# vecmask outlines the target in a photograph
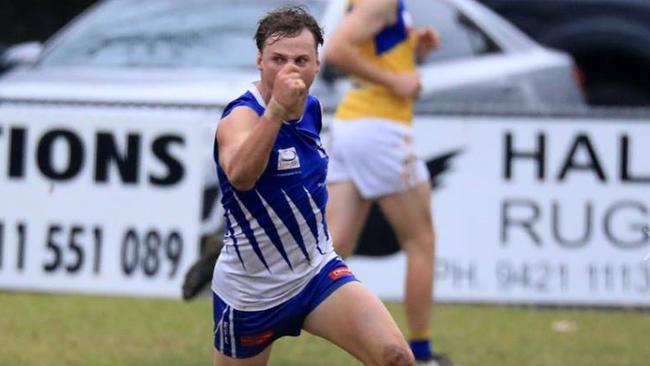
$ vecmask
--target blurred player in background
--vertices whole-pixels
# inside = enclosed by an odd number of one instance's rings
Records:
[[[380,300],[358,281],[333,249],[325,218],[327,199],[326,178],[328,158],[318,138],[322,125],[320,101],[307,93],[319,68],[317,49],[322,42],[322,32],[314,18],[301,8],[283,8],[270,13],[259,22],[255,37],[259,52],[257,62],[261,77],[249,90],[226,107],[218,127],[214,151],[226,220],[224,244],[214,270],[213,280],[215,365],[264,365],[268,362],[273,340],[283,336],[297,336],[302,329],[331,341],[367,365],[413,365],[414,359],[404,337]]]
[[[223,237],[223,227],[220,227],[215,233],[202,237],[200,244],[200,256],[190,267],[185,274],[182,286],[182,298],[187,301],[191,300],[204,290],[211,281],[213,274],[213,269],[222,247]]]
[[[421,91],[420,77],[416,70],[416,61],[438,47],[437,34],[431,28],[418,31],[411,29],[411,19],[402,0],[350,0],[347,13],[329,41],[325,53],[326,62],[342,69],[353,77],[353,86],[338,106],[333,124],[330,168],[328,178],[330,197],[327,216],[336,251],[344,258],[354,253],[360,231],[366,219],[372,202],[376,201],[394,230],[408,260],[406,284],[406,313],[410,331],[410,345],[419,365],[451,365],[450,360],[432,350],[430,329],[434,267],[434,237],[431,208],[431,185],[425,164],[414,155],[412,126],[413,104]]]

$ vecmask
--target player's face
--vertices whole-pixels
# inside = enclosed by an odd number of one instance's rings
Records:
[[[315,39],[309,29],[304,29],[298,36],[290,38],[277,38],[271,37],[266,40],[265,46],[262,51],[258,56],[257,65],[261,73],[261,80],[267,90],[272,91],[273,83],[277,74],[282,67],[289,63],[298,67],[301,78],[308,89],[313,82],[316,74],[319,70],[320,64],[316,51]]]

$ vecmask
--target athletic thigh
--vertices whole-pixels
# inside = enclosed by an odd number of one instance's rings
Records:
[[[332,237],[335,250],[339,255],[345,258],[353,254],[355,250],[360,233],[368,214],[371,202],[363,199],[353,182],[338,182],[328,184],[328,188],[329,198],[327,208],[327,223],[329,231]]]
[[[389,365],[402,366],[411,365],[413,361],[413,356],[401,332],[388,311],[378,297],[359,282],[349,282],[335,291],[308,315],[302,327],[311,333],[324,338],[341,347],[367,365]]]
[[[429,181],[422,181],[409,190],[382,197],[377,201],[382,211],[393,228],[400,242],[406,251],[413,249],[407,246],[420,245],[433,246],[433,227],[431,205],[431,186]]]
[[[269,345],[265,350],[258,354],[254,356],[249,358],[245,358],[241,359],[233,358],[227,356],[215,349],[214,352],[213,362],[213,366],[262,366],[266,365],[270,356],[272,345]]]

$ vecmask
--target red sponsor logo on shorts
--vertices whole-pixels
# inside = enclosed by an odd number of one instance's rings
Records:
[[[272,330],[269,330],[255,335],[247,336],[240,336],[240,342],[242,346],[255,346],[260,345],[266,342],[272,338],[274,334]]]
[[[338,267],[330,272],[328,276],[332,280],[336,280],[342,277],[352,275],[352,271],[347,267]]]

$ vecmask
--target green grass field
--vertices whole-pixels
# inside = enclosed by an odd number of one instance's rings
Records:
[[[188,303],[180,301],[13,293],[0,293],[0,366],[36,365],[131,365],[146,366],[209,365],[211,361],[211,303],[207,297]],[[437,347],[465,366],[600,366],[619,365],[642,366],[650,364],[650,314],[628,311],[542,310],[538,309],[476,306],[442,305],[434,311],[434,337]],[[284,338],[275,344],[270,365],[310,366],[358,365],[349,355],[324,341],[307,333],[298,338]],[[387,304],[401,326],[405,324],[401,304]]]

